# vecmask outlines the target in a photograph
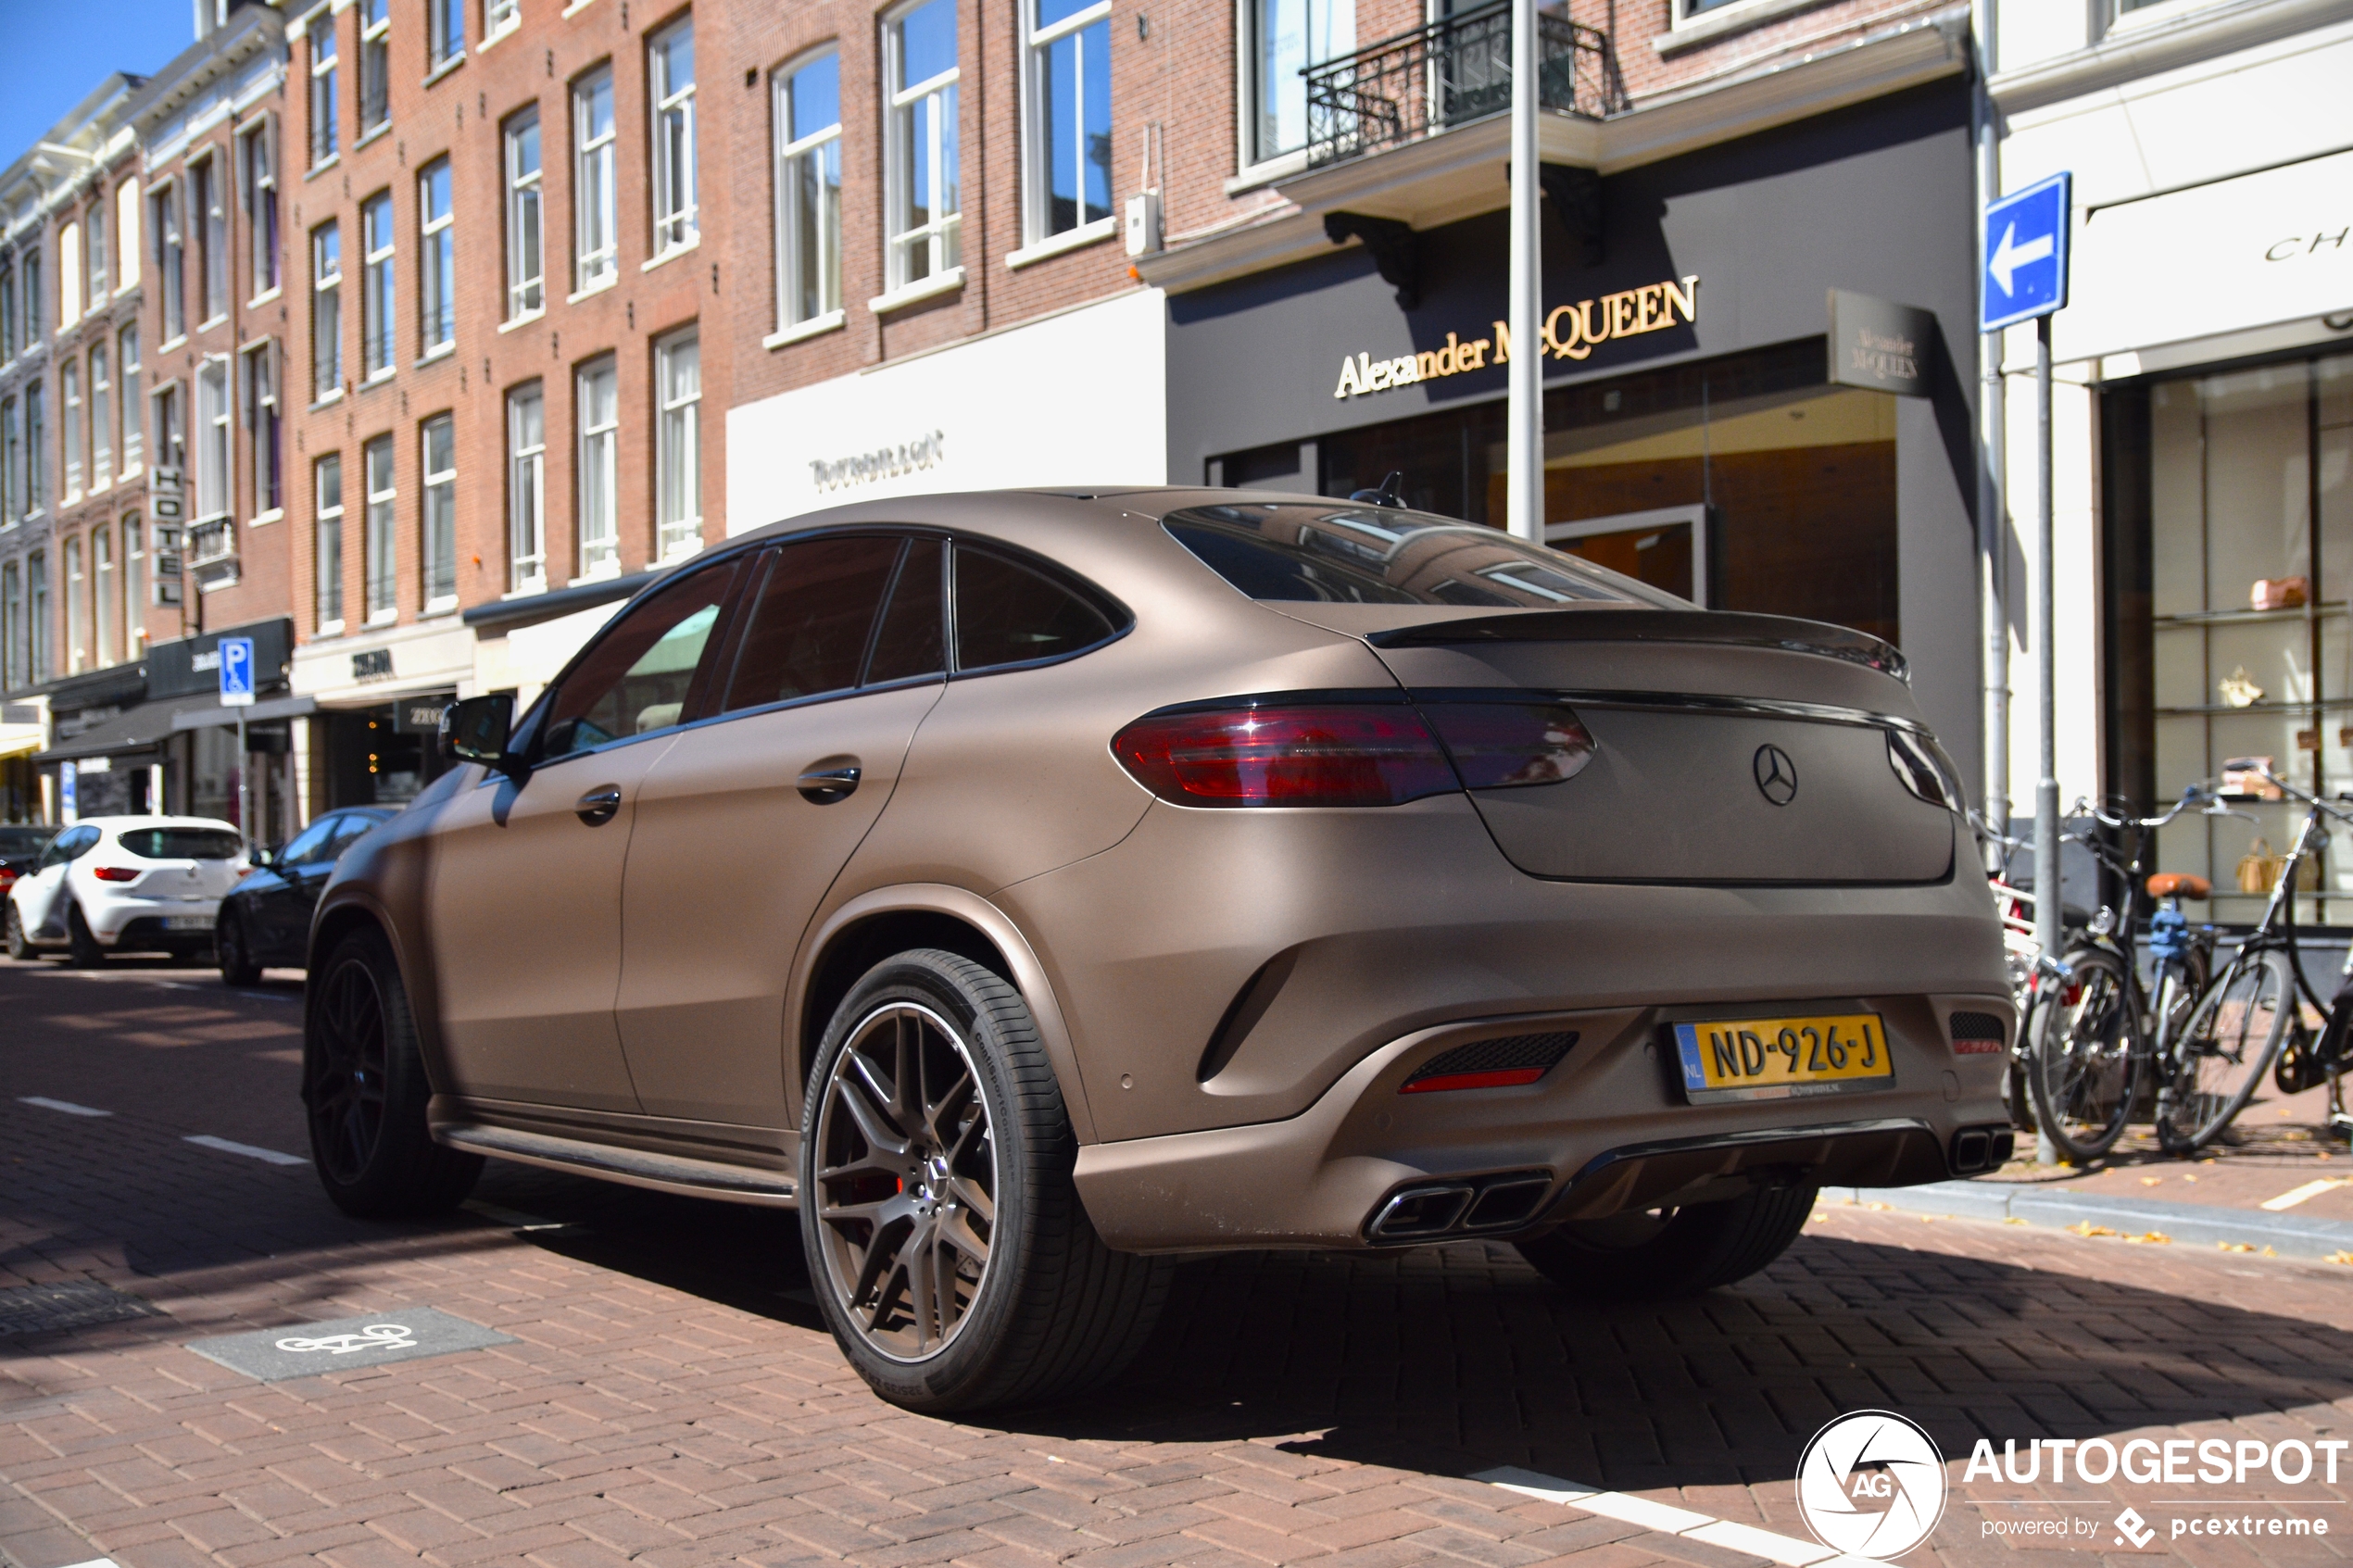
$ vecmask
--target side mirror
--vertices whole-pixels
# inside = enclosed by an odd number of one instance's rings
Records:
[[[283,846],[257,846],[250,849],[248,855],[249,863],[257,870],[271,868],[276,864],[282,850]]]
[[[513,721],[513,696],[500,694],[472,697],[453,703],[443,711],[439,734],[442,753],[449,759],[480,763],[513,776],[521,772],[521,761],[507,750]]]

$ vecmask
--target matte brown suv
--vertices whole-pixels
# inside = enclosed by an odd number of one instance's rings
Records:
[[[1874,637],[1799,621],[1703,611],[1654,587],[1484,528],[1385,506],[1229,491],[975,494],[854,505],[745,535],[671,572],[620,612],[520,721],[497,696],[456,704],[444,727],[457,767],[342,861],[312,926],[305,1091],[319,1171],[334,1200],[357,1213],[420,1212],[457,1202],[489,1154],[682,1193],[797,1209],[817,1296],[848,1357],[887,1399],[933,1411],[1043,1399],[1115,1373],[1151,1327],[1175,1255],[1236,1248],[1380,1248],[1476,1236],[1508,1240],[1565,1289],[1625,1296],[1706,1289],[1762,1268],[1796,1236],[1822,1183],[1914,1184],[1997,1165],[2010,1148],[1998,1088],[2012,1017],[1996,918],[1962,828],[1954,770],[1919,721],[1898,653]]]

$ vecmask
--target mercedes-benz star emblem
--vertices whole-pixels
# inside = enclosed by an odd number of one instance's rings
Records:
[[[1768,744],[1759,747],[1753,759],[1753,771],[1757,787],[1768,801],[1777,806],[1787,806],[1793,798],[1798,787],[1796,770],[1789,756],[1776,746]]]

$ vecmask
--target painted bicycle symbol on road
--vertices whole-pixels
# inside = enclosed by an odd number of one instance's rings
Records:
[[[296,1354],[323,1352],[338,1355],[371,1349],[395,1349],[414,1348],[417,1342],[409,1327],[394,1323],[368,1324],[357,1332],[312,1337],[296,1336],[276,1340],[275,1348]]]

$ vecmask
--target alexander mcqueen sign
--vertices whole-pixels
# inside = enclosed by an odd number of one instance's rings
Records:
[[[1582,361],[1601,344],[1695,322],[1699,277],[1692,274],[1554,307],[1542,322],[1542,348],[1554,358]],[[1333,397],[1343,399],[1488,368],[1509,362],[1511,348],[1508,324],[1501,320],[1492,322],[1492,336],[1466,340],[1449,331],[1444,347],[1376,360],[1366,351],[1345,357]]]

